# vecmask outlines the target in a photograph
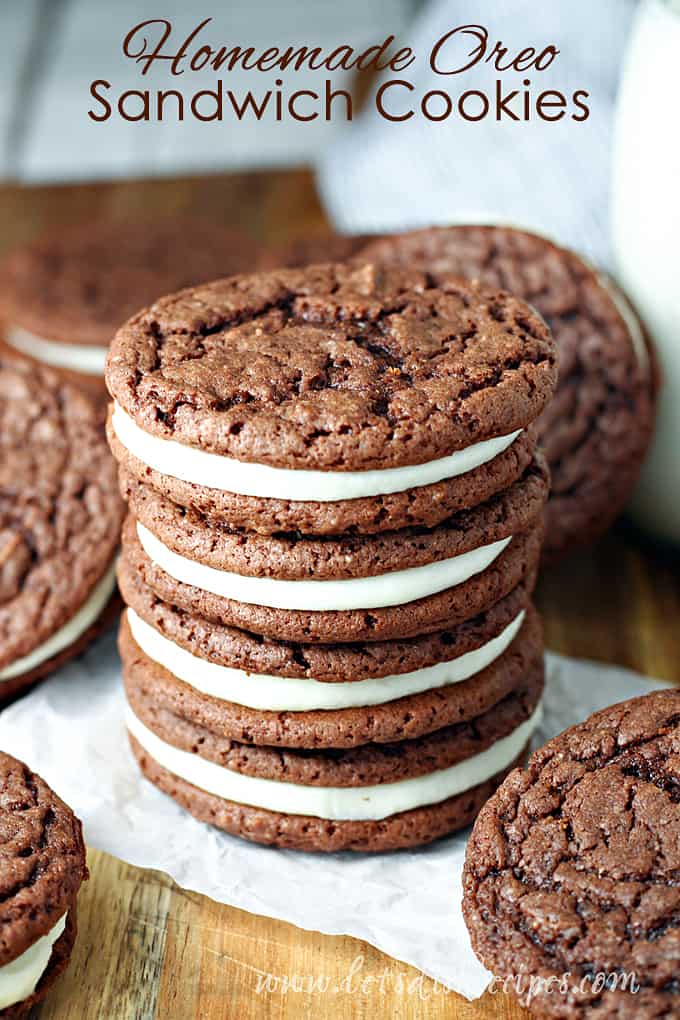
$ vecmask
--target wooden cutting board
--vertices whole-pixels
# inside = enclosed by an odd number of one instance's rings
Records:
[[[344,1017],[434,1020],[516,1020],[529,1016],[502,995],[487,995],[473,1005],[352,937],[325,937],[218,904],[198,895],[181,890],[162,874],[136,869],[94,850],[90,855],[91,878],[79,897],[80,931],[70,969],[34,1016],[44,1020],[155,1020],[260,1020],[264,1018],[334,1020]],[[620,531],[543,580],[538,593],[549,647],[567,654],[615,663],[673,681],[680,679],[680,563],[668,555],[644,548],[630,535]],[[48,227],[103,215],[193,213],[241,225],[264,239],[279,241],[292,233],[328,231],[309,172],[299,171],[45,188],[0,187],[0,252]]]

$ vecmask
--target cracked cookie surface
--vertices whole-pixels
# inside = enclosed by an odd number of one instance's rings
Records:
[[[114,398],[144,431],[209,452],[283,468],[329,471],[369,470],[420,464],[527,426],[549,401],[556,375],[554,344],[542,319],[530,307],[505,293],[443,276],[435,287],[426,274],[330,264],[236,277],[168,296],[128,322],[117,334],[109,353],[106,381]]]
[[[540,1016],[579,1020],[593,1016],[626,1020],[676,1017],[680,1009],[680,691],[665,690],[612,706],[550,741],[532,755],[525,771],[515,770],[481,811],[468,846],[464,878],[464,913],[476,954],[495,975],[570,976],[566,995],[540,988],[524,986],[520,999]],[[596,989],[596,975],[634,975],[639,988],[635,994],[625,987]]]

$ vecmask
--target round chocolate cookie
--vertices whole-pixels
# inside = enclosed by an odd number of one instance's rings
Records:
[[[162,299],[119,329],[108,356],[107,380],[111,394],[138,426],[152,435],[239,460],[283,468],[332,472],[377,470],[420,464],[468,447],[471,443],[525,428],[549,401],[555,378],[555,351],[545,324],[527,305],[499,290],[484,290],[471,283],[442,278],[439,288],[431,286],[425,274],[338,265],[321,266],[229,278]]]
[[[464,878],[464,912],[475,953],[496,976],[526,975],[525,983],[512,985],[522,1002],[540,1017],[581,1020],[592,1017],[638,1020],[679,1016],[680,906],[680,690],[664,690],[612,706],[558,736],[533,754],[525,771],[514,771],[481,811],[468,846]]]
[[[402,604],[380,608],[333,611],[280,609],[227,598],[173,577],[153,561],[141,544],[136,522],[128,516],[123,529],[122,542],[122,568],[137,573],[154,594],[165,602],[211,622],[243,630],[277,640],[310,643],[372,642],[415,637],[448,629],[484,612],[522,583],[532,592],[536,580],[542,536],[540,516],[526,532],[515,535],[489,566],[460,583],[435,594]]]
[[[556,397],[539,418],[539,436],[552,470],[552,492],[548,506],[544,559],[553,560],[601,535],[622,510],[634,486],[653,431],[657,375],[654,356],[641,323],[623,295],[611,281],[578,256],[540,236],[510,227],[459,226],[424,230],[371,242],[356,256],[357,260],[430,273],[434,283],[452,273],[505,289],[533,305],[550,325],[559,353],[559,379]]]
[[[141,719],[148,713],[153,718],[189,722],[220,738],[227,738],[248,744],[295,748],[340,748],[413,739],[485,713],[519,686],[532,669],[542,668],[542,631],[538,616],[532,607],[517,635],[506,651],[484,668],[460,682],[443,685],[382,703],[348,708],[301,711],[262,710],[204,693],[191,682],[185,682],[144,653],[134,639],[127,618],[122,622],[119,643],[128,700]]]
[[[232,278],[166,298],[127,323],[116,336],[108,361],[107,382],[117,404],[111,424],[120,442],[136,460],[166,477],[165,492],[178,503],[187,483],[221,489],[228,505],[228,492],[236,492],[234,517],[243,519],[242,496],[281,500],[283,512],[302,502],[302,520],[310,520],[310,503],[332,504],[333,530],[361,529],[364,517],[373,532],[386,522],[380,498],[455,479],[466,495],[451,498],[451,485],[440,490],[438,499],[461,506],[506,484],[518,457],[499,469],[486,466],[512,445],[548,402],[555,382],[555,350],[543,321],[528,306],[503,293],[448,278],[433,288],[425,274],[326,265]],[[360,510],[351,506],[345,519],[343,503],[369,498]],[[487,467],[469,484],[466,476],[481,466]],[[270,503],[263,519],[277,513]],[[428,523],[434,516],[426,500]],[[136,477],[135,464],[125,463]],[[224,484],[214,481],[223,472]]]
[[[107,449],[100,412],[85,395],[72,388],[49,369],[33,369],[16,359],[0,359],[0,699],[5,700],[80,651],[116,606],[114,561],[124,508],[118,492],[115,465]]]
[[[523,751],[535,722],[543,686],[542,667],[534,667],[520,687],[483,715],[418,739],[383,745],[372,744],[343,750],[308,751],[248,746],[224,739],[137,699],[128,717],[133,752],[146,776],[200,819],[209,821],[229,832],[259,842],[296,849],[329,851],[347,849],[376,851],[423,844],[469,823],[483,799]],[[236,776],[240,787],[253,791],[254,797],[271,802],[292,797],[300,804],[320,797],[326,814],[305,814],[231,800],[193,784],[157,760],[169,753],[173,761],[194,773],[197,760],[202,774]],[[451,783],[451,772],[462,766],[467,777],[485,775],[482,781],[444,798],[432,794],[432,780],[441,784],[440,791]],[[404,782],[408,804],[424,796],[425,802],[406,809],[385,814],[385,806],[404,797]],[[348,803],[361,818],[343,817]],[[413,789],[422,780],[421,790]]]
[[[58,976],[67,966],[76,933],[76,903],[78,890],[87,876],[86,858],[80,823],[69,809],[42,780],[19,761],[0,751],[0,977],[0,1018],[14,1020],[27,1015],[35,1004],[43,999]],[[11,976],[1,970],[10,964],[12,968]]]
[[[255,267],[258,251],[257,245],[239,232],[207,221],[179,217],[156,220],[137,219],[92,221],[45,235],[13,252],[0,269],[0,315],[5,333],[4,349],[11,348],[32,359],[47,362],[80,385],[104,397],[103,371],[106,352],[116,330],[129,316],[162,295],[187,286]]]
[[[336,821],[306,816],[297,816],[228,801],[202,790],[164,768],[155,761],[134,737],[130,736],[131,749],[138,764],[146,778],[200,821],[210,824],[230,834],[258,843],[280,848],[316,852],[356,851],[361,852],[381,852],[425,845],[470,825],[483,805],[512,768],[520,764],[526,755],[526,746],[508,768],[502,770],[490,779],[461,794],[455,795],[441,802],[405,811],[377,821]]]

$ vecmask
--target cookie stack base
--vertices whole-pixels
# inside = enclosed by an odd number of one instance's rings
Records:
[[[376,852],[408,848],[426,844],[470,825],[483,805],[510,771],[525,759],[528,745],[507,769],[469,791],[436,804],[411,810],[382,820],[366,822],[327,820],[309,816],[294,816],[230,802],[201,790],[163,768],[144,750],[136,739],[130,735],[130,745],[138,764],[146,778],[197,818],[229,833],[255,842],[284,849],[331,852],[346,850]]]
[[[166,709],[160,710],[129,686],[128,732],[133,753],[147,778],[198,818],[236,835],[273,846],[312,851],[362,850],[379,851],[422,845],[470,824],[481,807],[511,769],[523,759],[531,736],[540,719],[544,668],[536,662],[521,685],[485,713],[417,739],[383,745],[370,744],[344,749],[331,748],[314,751],[246,745],[199,725],[195,725]]]
[[[530,601],[539,555],[547,475],[538,457],[518,481],[490,501],[452,518],[439,528],[333,538],[241,535],[140,487],[132,501],[143,522],[130,515],[124,529],[118,579],[133,616],[122,619],[119,642],[129,709],[128,724],[133,752],[145,776],[195,816],[239,837],[274,846],[311,851],[383,851],[423,845],[471,824],[482,805],[522,756],[538,719],[543,680],[541,626]],[[467,674],[451,652],[470,630],[478,634],[470,649],[477,653],[489,639],[498,642],[494,655]],[[281,587],[300,609],[286,609],[236,599],[248,594],[282,600]],[[369,585],[369,600],[388,599],[367,609],[350,608],[358,585]],[[440,685],[407,668],[425,656],[420,672],[443,666]],[[435,571],[459,569],[443,591],[431,590]],[[507,644],[499,622],[509,612],[500,602],[515,607],[507,622],[517,626]],[[478,563],[470,577],[459,563],[481,552],[492,560]],[[362,695],[354,660],[368,670],[368,684]],[[311,661],[324,663],[329,684],[315,678]],[[425,578],[422,597],[414,597],[413,574]],[[280,666],[260,676],[259,656]],[[382,680],[396,695],[384,700],[379,691]],[[312,591],[323,608],[304,608]],[[332,691],[338,681],[357,692]],[[394,663],[394,671],[379,666],[382,659]]]

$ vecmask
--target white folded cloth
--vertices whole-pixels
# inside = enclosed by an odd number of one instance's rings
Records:
[[[580,124],[567,117],[552,124],[535,118],[527,122],[497,121],[494,116],[475,123],[455,117],[435,124],[418,114],[402,124],[383,120],[370,98],[362,116],[334,139],[318,166],[319,191],[338,230],[350,232],[406,229],[436,223],[495,221],[533,227],[606,264],[609,257],[608,227],[610,142],[618,78],[635,0],[572,0],[568,3],[537,4],[531,0],[485,0],[472,6],[465,0],[439,0],[426,6],[418,22],[399,37],[416,51],[417,61],[400,75],[415,84],[414,98],[436,87],[457,95],[470,88],[493,93],[498,76],[506,89],[519,88],[528,75],[533,93],[555,88],[569,96],[580,88],[589,92],[590,117]],[[429,53],[435,41],[451,28],[475,22],[486,26],[491,41],[501,40],[513,55],[527,46],[557,45],[561,53],[545,72],[499,74],[492,65],[479,65],[467,72],[448,77],[434,74],[429,67]]]

